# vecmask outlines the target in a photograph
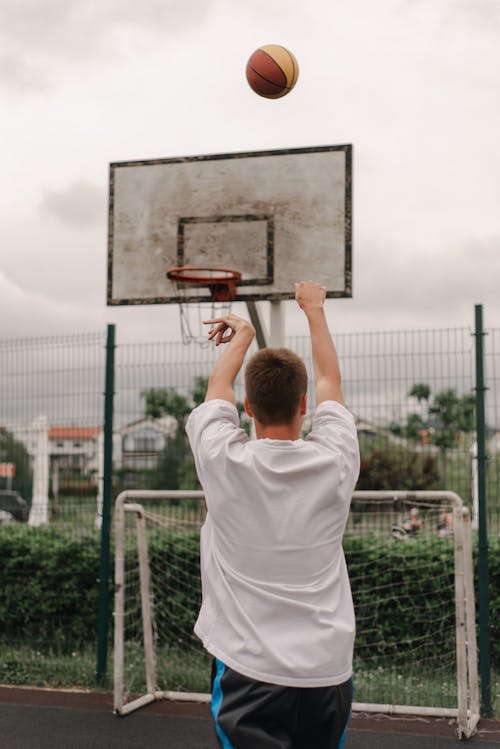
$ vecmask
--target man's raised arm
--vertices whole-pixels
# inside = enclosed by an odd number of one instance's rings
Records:
[[[329,330],[324,311],[324,302],[326,295],[326,289],[315,282],[309,281],[303,281],[295,284],[296,301],[304,312],[307,318],[311,335],[312,353],[315,381],[316,405],[326,400],[333,400],[345,404],[341,388],[341,375],[335,346]]]
[[[252,342],[255,335],[255,328],[245,319],[233,314],[229,314],[219,318],[203,321],[214,326],[210,331],[208,335],[209,340],[214,341],[216,346],[223,344],[228,344],[223,353],[214,366],[209,378],[205,401],[217,399],[227,400],[235,405],[236,401],[234,390],[234,382],[244,360],[246,353]]]

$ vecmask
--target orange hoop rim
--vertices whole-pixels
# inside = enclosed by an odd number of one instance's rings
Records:
[[[207,286],[215,301],[232,301],[236,295],[236,288],[241,279],[241,273],[237,270],[221,267],[199,266],[179,266],[168,270],[166,274],[169,279],[177,282],[197,286]]]

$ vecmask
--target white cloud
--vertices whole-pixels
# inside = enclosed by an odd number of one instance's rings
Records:
[[[278,0],[237,3],[232,0],[143,0],[88,0],[7,0],[0,5],[0,41],[3,45],[2,167],[0,214],[0,268],[10,280],[0,300],[0,317],[24,335],[70,325],[87,330],[91,321],[116,320],[129,336],[179,336],[177,314],[170,308],[105,309],[107,180],[109,161],[350,142],[354,144],[353,300],[329,302],[329,309],[345,329],[378,327],[468,324],[474,303],[483,302],[489,323],[500,324],[498,247],[500,239],[500,173],[498,76],[500,53],[497,37],[500,5],[486,0],[386,0],[378,4],[363,0],[341,3],[313,0],[307,6]],[[245,60],[257,45],[274,41],[288,45],[298,57],[302,73],[292,95],[276,102],[261,99],[251,92],[244,79]],[[287,332],[301,321],[287,304]]]
[[[30,93],[44,91],[47,87],[46,76],[43,70],[43,66],[33,64],[29,59],[20,55],[14,50],[9,48],[8,41],[0,54],[0,83],[7,90],[14,94],[18,94],[21,92]]]
[[[117,43],[117,35],[122,32],[138,34],[143,31],[167,38],[203,23],[212,5],[214,0],[183,0],[182,4],[175,0],[147,0],[139,4],[133,0],[88,0],[84,3],[74,0],[3,0],[0,10],[0,26],[3,36],[21,51],[29,50],[33,54],[40,53],[45,57],[56,60],[61,56],[87,58],[94,53],[103,54]]]
[[[106,197],[104,190],[84,180],[79,180],[60,190],[46,190],[42,197],[40,208],[42,212],[54,217],[64,223],[83,228],[87,226],[102,225],[105,217]]]
[[[28,337],[36,335],[99,330],[102,325],[102,316],[94,309],[85,309],[82,305],[57,302],[40,293],[32,293],[25,290],[13,282],[4,274],[0,272],[0,294],[2,314],[0,316],[0,338]]]
[[[68,64],[83,64],[92,68],[106,62],[118,63],[130,56],[133,50],[151,46],[151,38],[160,38],[163,45],[180,34],[186,33],[203,24],[213,4],[213,0],[183,0],[182,4],[174,0],[149,0],[139,3],[134,0],[38,0],[4,0],[0,6],[0,41],[4,48],[3,63],[0,67],[0,84],[11,93],[23,94],[32,91],[36,82],[41,89],[55,87]]]

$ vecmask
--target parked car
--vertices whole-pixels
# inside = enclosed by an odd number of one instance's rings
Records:
[[[28,506],[26,502],[17,491],[7,490],[0,490],[0,524],[3,524],[11,522],[26,522],[28,518]]]

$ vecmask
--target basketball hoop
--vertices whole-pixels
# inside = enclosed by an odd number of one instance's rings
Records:
[[[236,298],[237,286],[241,279],[241,273],[233,269],[195,266],[181,266],[167,270],[167,278],[176,284],[179,295],[179,304],[182,340],[186,344],[194,342],[202,346],[208,345],[207,332],[202,320],[224,316],[230,312],[233,300]],[[211,296],[211,301],[206,301],[206,288]]]

